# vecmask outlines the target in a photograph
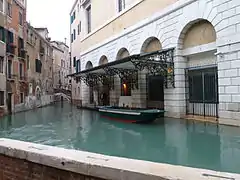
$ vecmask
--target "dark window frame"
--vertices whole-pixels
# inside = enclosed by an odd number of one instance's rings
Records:
[[[217,72],[216,68],[209,68],[207,69],[197,70],[193,70],[188,72],[189,84],[189,102],[192,103],[207,103],[211,104],[214,103],[218,103],[218,91],[217,86],[218,88],[217,76]],[[214,83],[215,81],[215,85]]]
[[[0,91],[0,106],[4,106],[5,105],[4,98],[5,100],[4,95],[4,91]]]
[[[120,12],[124,10],[126,6],[125,0],[118,0],[118,11]]]
[[[4,67],[4,57],[2,56],[0,56],[0,73],[3,73]]]

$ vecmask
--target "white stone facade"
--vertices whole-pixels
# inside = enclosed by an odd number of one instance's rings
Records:
[[[112,37],[99,44],[97,44],[84,52],[78,52],[81,56],[81,66],[83,71],[86,66],[87,62],[91,61],[94,67],[99,66],[99,61],[102,55],[106,56],[109,62],[115,61],[118,52],[121,48],[125,48],[129,51],[130,55],[139,54],[144,43],[148,38],[155,37],[159,39],[162,45],[162,49],[175,48],[174,69],[175,67],[175,88],[165,89],[165,109],[167,112],[167,116],[176,117],[184,117],[186,114],[186,107],[185,68],[190,67],[208,65],[217,65],[218,69],[219,103],[219,122],[222,124],[240,125],[240,0],[180,0],[169,6],[162,11],[150,17],[127,29],[119,35]],[[206,20],[212,24],[216,32],[216,42],[182,50],[182,40],[185,33],[193,23],[201,20]],[[82,93],[81,98],[86,104],[88,100],[88,89],[82,82]],[[189,62],[189,54],[193,60]],[[194,55],[201,53],[198,58]]]

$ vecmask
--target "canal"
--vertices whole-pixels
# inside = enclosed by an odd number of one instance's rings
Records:
[[[210,169],[219,171],[240,173],[240,128],[224,126],[219,126],[199,122],[195,123],[182,120],[178,120],[165,117],[164,122],[158,121],[154,124],[146,125],[127,124],[119,122],[109,121],[100,117],[97,112],[76,109],[75,107],[68,104],[56,104],[47,107],[17,114],[0,119],[0,137],[26,141],[72,149],[76,149],[110,155],[157,162],[201,168]]]

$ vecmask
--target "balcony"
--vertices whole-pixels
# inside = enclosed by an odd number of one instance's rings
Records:
[[[27,76],[23,75],[20,75],[19,80],[24,82],[27,81]]]
[[[7,44],[7,53],[14,55],[15,55],[15,50],[16,46],[15,45],[11,43],[12,44]]]
[[[14,81],[16,76],[17,75],[11,74],[13,73],[8,73],[7,75],[7,79],[10,81]]]
[[[23,59],[27,58],[26,57],[26,50],[22,48],[19,48],[18,51],[18,57],[22,58]]]

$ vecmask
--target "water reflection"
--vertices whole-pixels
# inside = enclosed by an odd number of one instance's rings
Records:
[[[164,122],[159,121],[154,124],[146,125],[127,124],[110,121],[101,118],[98,113],[84,110],[79,110],[67,104],[59,104],[43,108],[6,117],[0,120],[0,136],[10,138],[39,143],[94,152],[111,155],[139,159],[181,165],[232,172],[236,172],[240,173],[240,129],[232,127],[220,126],[205,123],[194,123],[182,120],[177,120],[166,118]]]

